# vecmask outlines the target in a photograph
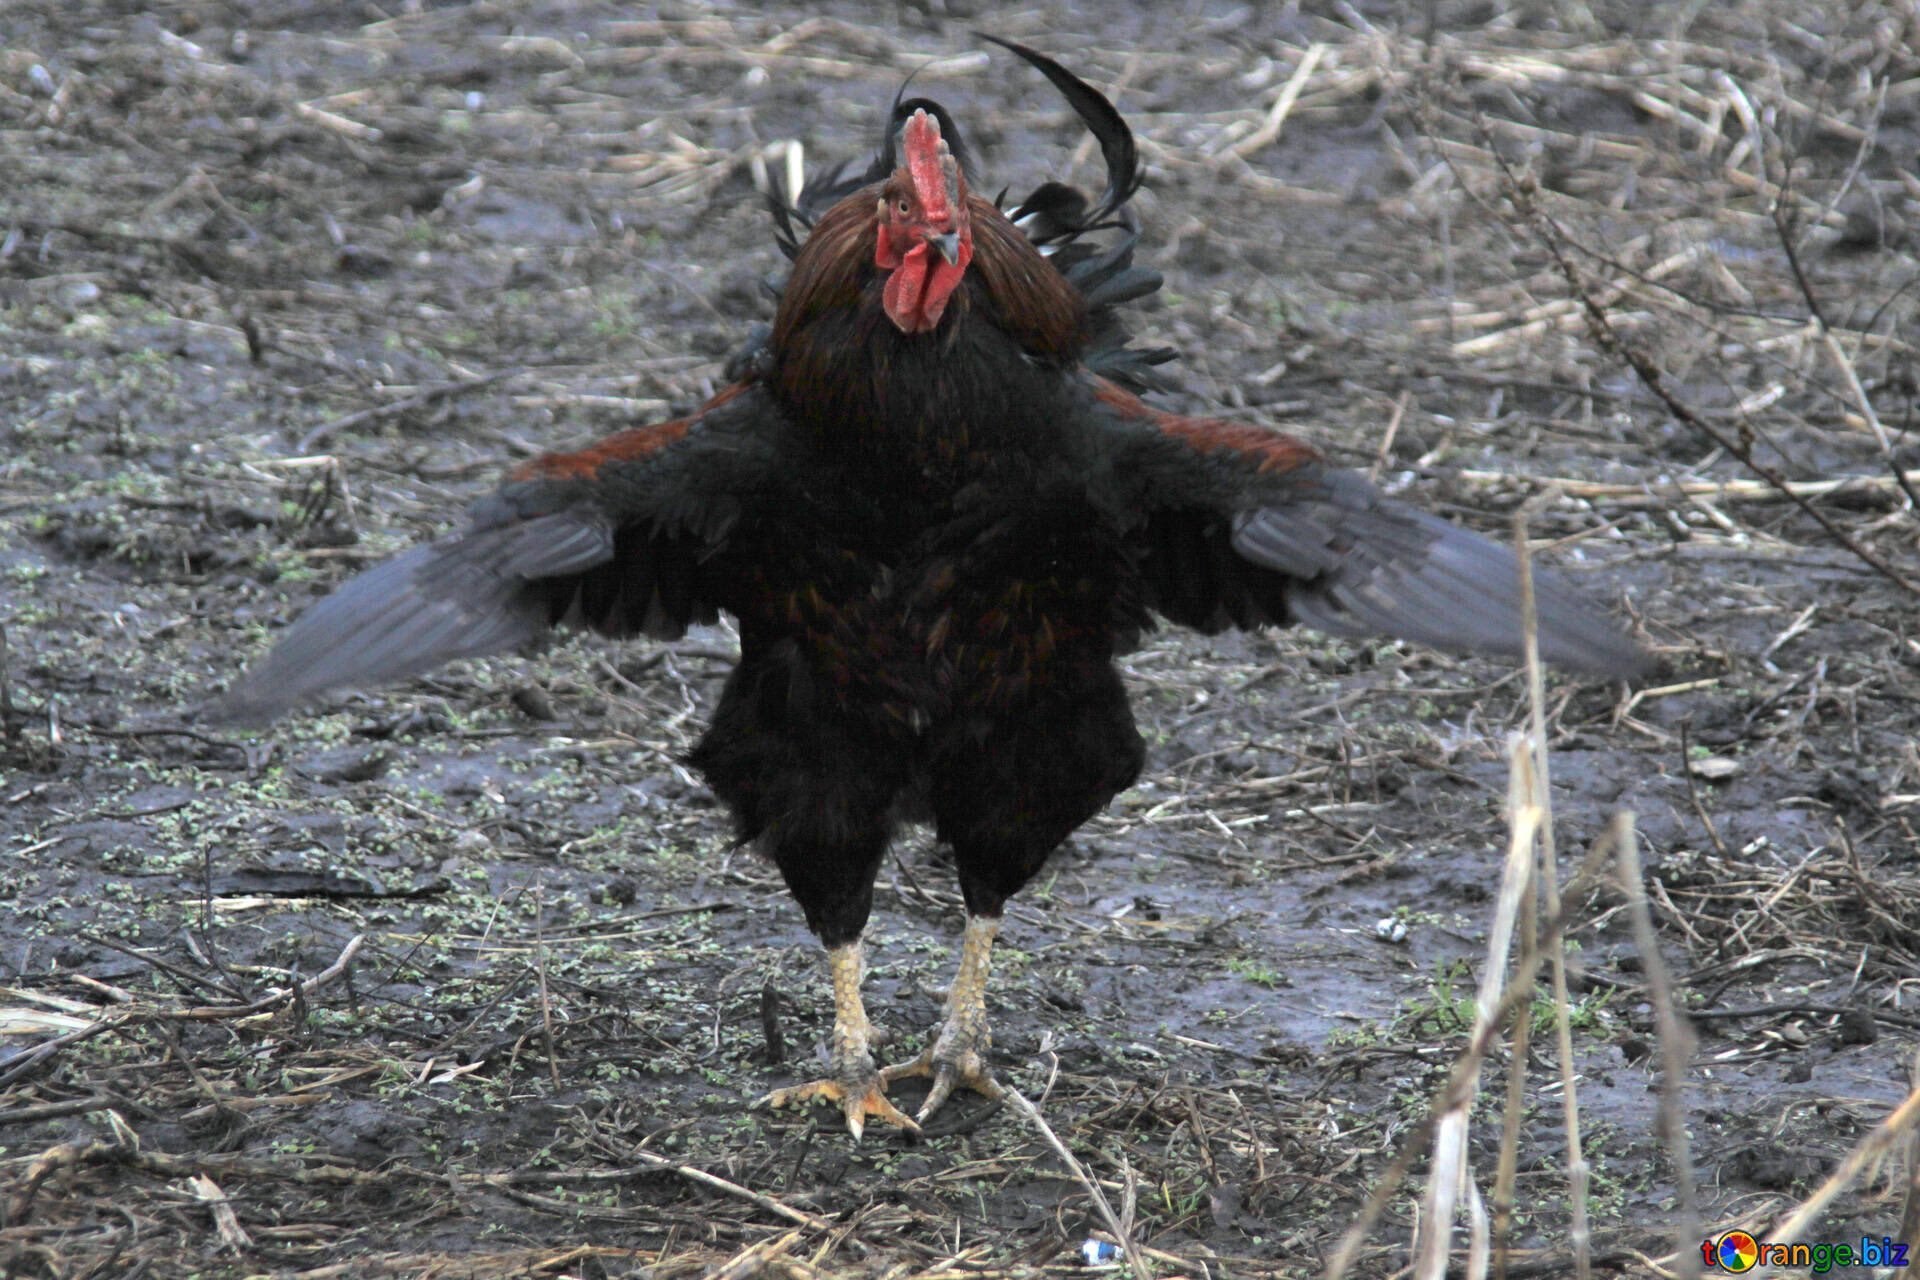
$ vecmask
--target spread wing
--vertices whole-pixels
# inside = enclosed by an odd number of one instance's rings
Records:
[[[778,479],[772,451],[781,420],[770,398],[760,389],[736,385],[689,417],[622,431],[576,453],[546,455],[517,470],[499,490],[475,505],[465,528],[402,554],[357,576],[304,612],[265,658],[248,669],[212,713],[219,719],[259,724],[333,687],[378,685],[422,673],[453,659],[503,652],[533,641],[558,622],[582,625],[612,634],[679,635],[693,621],[711,621],[726,587],[714,566],[743,510],[762,501]]]
[[[1115,439],[1120,477],[1143,516],[1134,540],[1149,606],[1176,623],[1211,632],[1233,626],[1302,623],[1334,635],[1398,637],[1445,650],[1518,657],[1523,646],[1519,566],[1513,549],[1387,496],[1359,473],[1330,467],[1309,445],[1260,427],[1161,413],[1108,383],[1096,391]],[[1621,679],[1647,670],[1651,660],[1603,609],[1546,571],[1536,571],[1534,587],[1540,651],[1545,662],[1584,674]]]

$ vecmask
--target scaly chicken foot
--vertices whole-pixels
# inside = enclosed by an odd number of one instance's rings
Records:
[[[913,1061],[884,1068],[880,1073],[882,1088],[907,1077],[928,1077],[933,1085],[915,1119],[923,1123],[948,1099],[956,1087],[963,1085],[990,1099],[999,1100],[1005,1091],[994,1079],[985,1056],[992,1043],[985,1004],[991,949],[1000,925],[999,917],[972,915],[966,924],[958,970],[947,997],[945,1018],[934,1041]]]
[[[885,1097],[885,1079],[876,1069],[869,1045],[871,1031],[860,992],[864,968],[862,945],[858,940],[828,950],[828,961],[834,996],[835,1016],[827,1077],[768,1093],[757,1105],[769,1107],[802,1106],[817,1100],[839,1105],[856,1142],[862,1137],[867,1119],[875,1119],[918,1134],[919,1126]]]

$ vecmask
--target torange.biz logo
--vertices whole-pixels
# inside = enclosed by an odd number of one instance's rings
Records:
[[[1850,1242],[1794,1243],[1762,1242],[1746,1231],[1734,1230],[1702,1241],[1702,1257],[1708,1267],[1717,1267],[1729,1273],[1745,1273],[1765,1263],[1768,1267],[1805,1269],[1820,1275],[1838,1267],[1908,1267],[1909,1245],[1884,1236],[1877,1240],[1863,1236],[1857,1244]]]

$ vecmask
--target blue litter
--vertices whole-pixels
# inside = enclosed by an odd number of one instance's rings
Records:
[[[1083,1262],[1090,1267],[1113,1263],[1119,1256],[1119,1248],[1114,1244],[1090,1238],[1083,1243],[1080,1251]]]

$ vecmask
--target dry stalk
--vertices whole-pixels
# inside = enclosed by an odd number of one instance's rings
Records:
[[[1442,1280],[1446,1273],[1455,1211],[1462,1188],[1468,1184],[1467,1140],[1480,1069],[1502,1021],[1502,977],[1507,971],[1511,946],[1523,899],[1532,891],[1534,850],[1542,815],[1536,801],[1531,748],[1524,736],[1516,736],[1509,744],[1509,844],[1475,1008],[1475,1020],[1468,1048],[1456,1061],[1453,1076],[1460,1087],[1450,1091],[1435,1129],[1433,1159],[1415,1253],[1414,1275],[1422,1280]]]
[[[244,1256],[256,1243],[240,1223],[229,1196],[213,1179],[204,1174],[196,1174],[187,1180],[187,1187],[196,1200],[208,1207],[222,1243],[237,1255]]]
[[[1504,1103],[1501,1140],[1492,1207],[1492,1232],[1494,1247],[1494,1275],[1505,1280],[1509,1263],[1511,1225],[1516,1206],[1515,1189],[1517,1183],[1519,1134],[1524,1119],[1528,1056],[1530,1051],[1531,1017],[1513,1018],[1508,1058],[1506,1099]],[[1523,947],[1530,953],[1537,953],[1539,944],[1538,895],[1530,894],[1523,897],[1520,933]]]
[[[1329,46],[1321,41],[1309,46],[1260,126],[1252,133],[1235,143],[1215,163],[1215,168],[1229,159],[1243,160],[1277,140],[1305,85],[1325,55]]]
[[[1655,1015],[1662,1069],[1659,1122],[1674,1169],[1676,1206],[1674,1274],[1681,1280],[1691,1280],[1701,1274],[1702,1259],[1696,1246],[1702,1234],[1686,1125],[1684,1085],[1694,1046],[1692,1031],[1678,1012],[1670,976],[1660,950],[1645,892],[1632,813],[1615,813],[1609,831],[1617,853],[1619,886],[1627,899],[1631,921]]]
[[[1832,1201],[1867,1169],[1888,1157],[1902,1138],[1920,1126],[1920,1087],[1915,1087],[1894,1111],[1852,1149],[1823,1184],[1799,1206],[1769,1229],[1762,1238],[1779,1241],[1797,1241],[1809,1230]]]
[[[1496,1015],[1488,1024],[1476,1019],[1475,1031],[1436,1096],[1428,1115],[1407,1133],[1392,1163],[1379,1177],[1365,1202],[1332,1254],[1325,1273],[1329,1280],[1338,1280],[1348,1274],[1366,1239],[1405,1179],[1415,1160],[1426,1150],[1438,1124],[1437,1116],[1445,1112],[1456,1095],[1473,1087],[1473,1073],[1488,1052],[1500,1026],[1532,1002],[1537,975],[1545,958],[1542,948],[1523,952],[1502,992]],[[1555,903],[1553,912],[1541,923],[1541,948],[1558,946],[1576,900],[1599,875],[1601,866],[1612,856],[1611,842],[1602,838],[1587,853]]]
[[[1366,1235],[1431,1134],[1435,1152],[1412,1274],[1423,1277],[1444,1277],[1454,1207],[1463,1184],[1475,1209],[1468,1271],[1476,1276],[1484,1272],[1484,1211],[1465,1175],[1464,1140],[1481,1064],[1507,1017],[1522,1023],[1542,957],[1552,955],[1567,1127],[1576,1270],[1583,1276],[1591,1273],[1590,1239],[1585,1212],[1586,1177],[1580,1142],[1562,938],[1574,894],[1588,881],[1614,842],[1603,839],[1590,851],[1564,893],[1550,887],[1555,908],[1541,939],[1530,938],[1512,977],[1494,999],[1530,875],[1536,839],[1541,842],[1545,876],[1555,876],[1545,770],[1545,703],[1523,511],[1516,519],[1515,535],[1521,559],[1522,603],[1533,723],[1530,734],[1513,742],[1510,759],[1509,852],[1472,1033],[1427,1119],[1410,1135],[1331,1258],[1326,1275],[1336,1279],[1347,1274]],[[1508,1131],[1503,1147],[1501,1185],[1510,1209],[1517,1084],[1510,1083]],[[1516,1032],[1515,1080],[1524,1072],[1524,1036]]]
[[[800,1238],[801,1232],[797,1227],[778,1236],[754,1243],[742,1250],[720,1267],[708,1273],[707,1280],[748,1280],[771,1271],[775,1264],[782,1260]]]
[[[1550,899],[1558,899],[1557,854],[1553,832],[1548,770],[1544,678],[1538,647],[1538,629],[1533,576],[1526,529],[1531,503],[1514,513],[1513,534],[1518,559],[1533,759],[1531,802],[1536,811],[1539,828],[1538,851],[1541,887]],[[1581,1144],[1576,1071],[1574,1066],[1564,948],[1557,939],[1548,947],[1561,1078],[1572,1238],[1577,1280],[1588,1280],[1591,1274],[1591,1232],[1586,1208],[1590,1173]]]
[[[1920,1236],[1920,1128],[1909,1136],[1907,1147],[1907,1178],[1899,1238],[1910,1243]],[[1920,1086],[1920,1053],[1917,1053],[1909,1068],[1910,1084]]]
[[[1920,585],[1854,538],[1808,498],[1793,491],[1785,475],[1756,457],[1746,438],[1713,425],[1669,389],[1661,369],[1617,329],[1607,307],[1596,298],[1579,268],[1565,252],[1571,237],[1538,203],[1533,176],[1519,174],[1498,150],[1489,146],[1489,155],[1500,170],[1517,210],[1547,251],[1587,316],[1589,328],[1599,348],[1623,361],[1675,419],[1713,443],[1783,495],[1837,543],[1899,588],[1920,598]]]
[[[1369,478],[1377,482],[1381,473],[1390,459],[1392,446],[1411,402],[1412,391],[1403,390],[1394,403],[1375,454],[1375,459],[1369,471]]]
[[[1466,1280],[1487,1280],[1492,1253],[1491,1222],[1483,1199],[1476,1185],[1469,1180],[1466,1185],[1467,1204],[1466,1208],[1469,1221],[1469,1246],[1464,1272]]]
[[[1124,1229],[1121,1217],[1117,1215],[1098,1184],[1089,1174],[1032,1103],[1016,1088],[1004,1086],[1005,1098],[1029,1123],[1062,1161],[1070,1173],[1088,1194],[1097,1212],[1122,1249],[1135,1280],[1151,1280],[1152,1272],[1130,1232]]]
[[[322,128],[360,142],[377,143],[384,137],[383,131],[376,127],[355,121],[304,102],[293,103],[294,111],[303,119]]]
[[[1526,1072],[1531,1034],[1531,1017],[1514,1017],[1509,1059],[1507,1095],[1504,1106],[1500,1152],[1496,1176],[1493,1217],[1496,1274],[1504,1280],[1509,1262],[1510,1236],[1517,1177],[1519,1128],[1524,1115]],[[1523,577],[1523,624],[1526,628],[1525,652],[1528,662],[1530,708],[1538,713],[1543,701],[1533,679],[1537,674],[1537,613],[1532,606],[1530,563],[1524,517],[1516,516],[1515,535],[1522,566],[1529,566]],[[1527,894],[1523,900],[1520,924],[1522,943],[1529,954],[1538,954],[1539,936],[1537,912],[1538,894]],[[1512,790],[1516,781],[1510,774],[1510,805],[1515,812],[1520,807]],[[1544,725],[1536,720],[1533,731],[1544,742]],[[1529,796],[1528,805],[1533,808],[1535,797]]]

